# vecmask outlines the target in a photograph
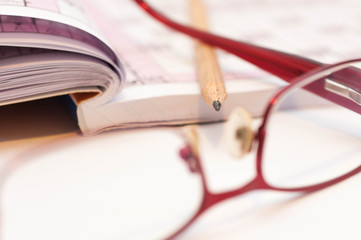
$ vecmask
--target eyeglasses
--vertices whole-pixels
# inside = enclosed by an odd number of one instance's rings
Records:
[[[329,65],[301,57],[229,39],[191,28],[177,23],[169,19],[155,10],[142,0],[133,0],[151,16],[172,29],[178,31],[233,54],[290,83],[273,96],[266,108],[263,118],[254,137],[250,137],[251,129],[248,123],[249,116],[242,110],[235,113],[234,121],[229,124],[229,137],[235,146],[236,150],[243,147],[247,153],[251,145],[256,149],[256,172],[249,182],[243,186],[226,192],[214,193],[210,190],[205,169],[208,160],[201,156],[197,130],[193,128],[188,133],[187,144],[181,151],[181,156],[185,161],[187,167],[192,176],[185,177],[184,184],[188,187],[189,193],[180,197],[182,204],[188,206],[188,210],[169,218],[175,220],[184,218],[185,222],[173,234],[167,235],[169,239],[175,238],[186,229],[201,215],[207,210],[218,203],[239,195],[258,189],[264,189],[291,192],[306,192],[320,190],[346,179],[361,171],[361,134],[359,130],[361,125],[361,70],[361,59],[351,60]],[[196,189],[202,192],[200,196]],[[181,205],[175,204],[175,208]]]

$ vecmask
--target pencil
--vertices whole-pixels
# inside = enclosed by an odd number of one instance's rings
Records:
[[[215,111],[219,111],[221,107],[227,96],[227,94],[220,69],[216,54],[214,48],[195,39],[195,54],[197,70],[198,79],[200,86],[202,97],[206,103],[214,107]],[[197,29],[205,31],[208,30],[208,26],[207,21],[205,7],[201,1],[202,0],[190,0],[189,4],[191,20],[192,25]]]

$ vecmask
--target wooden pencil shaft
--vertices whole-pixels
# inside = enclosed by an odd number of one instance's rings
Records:
[[[213,106],[213,101],[219,101],[221,104],[226,99],[227,95],[225,87],[222,79],[222,75],[220,69],[215,51],[212,47],[199,41],[195,40],[195,51],[197,70],[198,78],[201,90],[202,96],[205,102]],[[205,7],[200,0],[190,0],[190,9],[192,25],[196,28],[202,30],[208,30],[208,25],[206,15]]]

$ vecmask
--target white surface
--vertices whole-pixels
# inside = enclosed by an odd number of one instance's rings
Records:
[[[78,135],[71,122],[65,115],[61,115],[53,106],[53,115],[44,114],[28,121],[29,130],[22,128],[20,133],[11,125],[12,119],[2,120],[4,138],[0,145],[2,171],[0,213],[1,240],[36,239],[66,239],[70,240],[89,239],[149,239],[142,231],[130,226],[131,222],[118,222],[116,213],[112,209],[116,208],[121,189],[116,188],[124,176],[120,174],[122,166],[132,168],[130,164],[133,158],[149,157],[149,161],[155,161],[159,158],[177,157],[176,150],[183,144],[177,128],[156,128],[109,132],[92,137],[83,137]],[[212,209],[194,224],[180,239],[192,240],[231,239],[359,239],[359,205],[361,198],[359,187],[361,174],[330,188],[310,194],[300,194],[280,193],[265,191],[253,192],[220,205]],[[218,167],[208,170],[215,182],[215,191],[219,191],[225,182],[254,167],[246,164],[244,169],[228,168],[230,174],[225,174],[227,164],[216,160]],[[222,131],[222,124],[202,127],[203,134],[210,139],[209,147],[218,142]],[[27,133],[38,128],[42,136],[33,137]],[[154,171],[154,178],[160,175]],[[137,170],[141,166],[132,166]],[[55,125],[50,121],[58,121]],[[134,186],[129,181],[129,187]],[[68,157],[64,153],[71,153]]]

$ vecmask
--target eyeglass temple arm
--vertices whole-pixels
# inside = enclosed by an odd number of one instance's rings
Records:
[[[240,41],[236,41],[206,32],[194,29],[178,23],[174,22],[151,7],[143,0],[133,0],[145,11],[150,15],[159,21],[172,29],[183,33],[206,43],[224,50],[241,58],[274,75],[288,82],[306,72],[322,65],[322,63],[294,55],[257,46]]]

